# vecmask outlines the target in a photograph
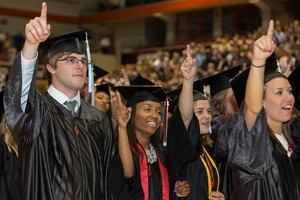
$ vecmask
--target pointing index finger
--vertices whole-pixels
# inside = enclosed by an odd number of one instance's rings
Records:
[[[40,22],[43,28],[44,32],[44,34],[48,34],[47,19],[47,6],[46,2],[43,2],[42,5],[40,19],[41,17],[41,21]]]
[[[186,48],[187,53],[187,57],[191,57],[191,54],[190,45],[187,45],[187,50]]]
[[[121,99],[121,98],[120,94],[117,90],[116,93],[118,105],[119,108],[123,106],[123,103]]]
[[[271,40],[273,38],[274,26],[274,21],[272,20],[270,20],[267,33],[267,38],[268,36]]]

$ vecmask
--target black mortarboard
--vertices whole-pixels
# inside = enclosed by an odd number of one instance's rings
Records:
[[[166,101],[167,97],[167,96],[164,90],[161,86],[149,85],[132,85],[130,86],[115,86],[114,89],[118,90],[121,94],[127,101],[127,106],[129,107],[141,102],[144,101],[150,100],[151,101],[161,102]]]
[[[155,83],[139,75],[138,76],[134,78],[134,79],[130,81],[130,85],[155,85]]]
[[[179,85],[181,86],[177,86],[179,87],[173,90],[168,91],[167,94],[169,98],[173,101],[179,100],[178,99],[179,97],[182,89],[182,85]],[[198,80],[193,83],[193,94],[195,94],[199,93],[199,92],[203,94],[205,93],[204,88],[203,82],[202,80]]]
[[[58,53],[65,52],[69,52],[81,54],[85,54],[87,53],[85,44],[84,46],[81,41],[83,41],[87,39],[91,39],[91,37],[87,36],[86,32],[80,30],[74,32],[62,35],[57,36],[50,38],[45,42],[48,46],[47,60],[48,59],[49,59]]]
[[[94,75],[94,80],[96,80],[108,74],[109,74],[109,72],[94,64],[93,67],[94,65],[94,71],[93,69]],[[87,77],[88,75],[88,69],[87,71]]]
[[[238,105],[240,108],[242,101],[243,101],[245,97],[245,93],[246,85],[250,69],[250,67],[249,67],[246,69],[231,80],[230,83],[234,93]],[[265,72],[265,76],[269,73],[274,72],[277,70],[278,66],[277,60],[274,53],[266,60]]]
[[[289,76],[288,79],[293,89],[293,94],[295,98],[295,102],[294,107],[297,108],[298,111],[300,111],[300,65],[298,65],[292,72]]]
[[[97,88],[96,93],[101,92],[106,93],[109,97],[110,95],[110,88],[108,87],[110,87],[108,83],[104,83],[96,85],[96,90]]]
[[[203,79],[203,84],[207,86],[208,84],[210,87],[210,94],[212,98],[216,93],[217,93],[223,90],[230,88],[231,86],[229,82],[229,81],[239,73],[240,69],[240,65],[235,67],[234,67],[227,70],[219,73],[215,75]]]

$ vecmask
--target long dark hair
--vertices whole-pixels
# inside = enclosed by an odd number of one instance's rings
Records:
[[[135,130],[135,124],[134,120],[136,111],[136,104],[132,106],[131,105],[132,111],[131,117],[128,123],[127,130],[129,141],[131,143],[132,147],[139,157],[141,156],[141,152],[138,150],[137,145],[139,143],[136,137]],[[163,147],[162,144],[162,136],[161,134],[162,132],[159,127],[154,134],[154,135],[151,136],[151,143],[156,150],[160,159],[163,163],[166,167],[167,165],[167,157],[166,152]]]
[[[288,142],[291,146],[293,148],[295,148],[295,144],[292,138],[291,134],[290,123],[291,125],[291,120],[287,122],[285,122],[283,123],[283,127],[282,132]],[[276,72],[269,73],[265,75],[264,82],[264,93],[263,98],[265,98],[266,86],[267,83],[275,78],[283,78],[287,80],[288,80],[286,76],[284,74],[274,71]],[[282,154],[286,154],[286,152],[279,141],[274,134],[270,127],[268,125],[268,132],[269,136],[274,142],[275,148]]]

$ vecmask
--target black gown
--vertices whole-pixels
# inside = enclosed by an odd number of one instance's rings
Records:
[[[3,200],[21,200],[21,169],[19,163],[19,161],[14,152],[10,152],[4,140],[4,136],[0,134],[0,199]]]
[[[169,200],[169,183],[168,172],[164,164],[160,159],[159,155],[156,150],[157,160],[152,163],[149,163],[145,151],[141,145],[137,143],[137,150],[131,144],[131,149],[133,157],[134,163],[135,172],[133,177],[129,179],[126,179],[127,187],[128,187],[127,192],[128,190],[129,199],[134,200],[142,200],[140,199],[149,200]]]
[[[81,100],[81,106],[75,117],[72,116],[70,111],[60,104],[47,93],[38,93],[35,84],[36,69],[33,76],[25,113],[22,110],[20,101],[21,97],[22,79],[21,58],[19,53],[11,69],[6,87],[4,102],[8,125],[15,139],[19,145],[19,149],[22,169],[22,188],[24,200],[53,200],[68,199],[72,200],[95,199],[110,199],[110,195],[108,192],[107,177],[111,161],[114,153],[113,140],[113,135],[110,128],[108,117],[101,111]]]
[[[244,106],[242,106],[239,115],[237,124],[230,136],[228,161],[232,171],[232,177],[234,188],[232,192],[232,199],[254,200],[291,200],[300,199],[299,192],[300,188],[299,181],[299,177],[296,172],[299,172],[299,160],[298,149],[293,149],[293,152],[290,158],[286,155],[281,154],[274,146],[274,141],[271,140],[267,132],[266,114],[264,109],[260,112],[254,125],[250,132],[248,132],[245,122],[244,115]]]
[[[232,187],[231,170],[227,162],[229,145],[229,140],[231,131],[232,131],[236,124],[238,114],[229,114],[231,115],[221,116],[216,116],[218,115],[213,116],[212,123],[212,138],[214,142],[213,144],[214,150],[213,157],[218,166],[220,177],[220,189],[224,194],[226,198],[226,200],[230,200],[231,198]]]
[[[183,198],[177,198],[180,199],[199,200],[208,199],[208,175],[204,164],[199,157],[204,154],[199,132],[199,126],[197,117],[194,115],[187,131],[183,122],[178,107],[174,113],[171,120],[168,131],[168,149],[169,167],[170,187],[170,191],[174,191],[174,185],[176,181],[181,181],[185,180],[189,183],[190,187],[190,193],[187,197]],[[216,168],[213,168],[214,180],[214,185],[212,188],[213,192],[217,190],[219,183],[218,174]],[[170,195],[172,199],[176,199],[176,195],[173,192],[173,195]]]

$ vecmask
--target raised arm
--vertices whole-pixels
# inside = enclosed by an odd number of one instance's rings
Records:
[[[196,73],[197,68],[195,60],[191,57],[191,52],[190,47],[188,44],[186,49],[187,53],[187,57],[181,66],[181,71],[184,79],[183,80],[183,84],[182,89],[179,100],[179,107],[181,114],[181,116],[187,130],[193,116],[193,84]]]
[[[117,90],[116,94],[118,105],[116,116],[118,124],[118,135],[119,133],[118,139],[119,153],[123,167],[124,173],[124,177],[127,178],[132,178],[134,175],[134,163],[129,143],[127,132],[127,125],[130,119],[131,115],[131,108],[127,108],[123,103],[121,99],[120,93]]]
[[[49,24],[47,24],[47,6],[46,2],[43,2],[42,5],[41,11],[41,15],[31,20],[26,24],[25,31],[26,39],[23,48],[22,53],[25,59],[31,60],[31,59],[35,58],[39,44],[47,39],[50,35],[50,28],[51,28]]]
[[[253,57],[248,78],[246,87],[245,98],[245,119],[247,127],[249,131],[253,126],[258,115],[262,108],[263,104],[264,82],[264,76],[265,64],[268,57],[275,51],[276,45],[273,39],[274,26],[274,22],[275,21],[271,20],[268,29],[267,34],[261,37],[255,41],[253,49]]]

